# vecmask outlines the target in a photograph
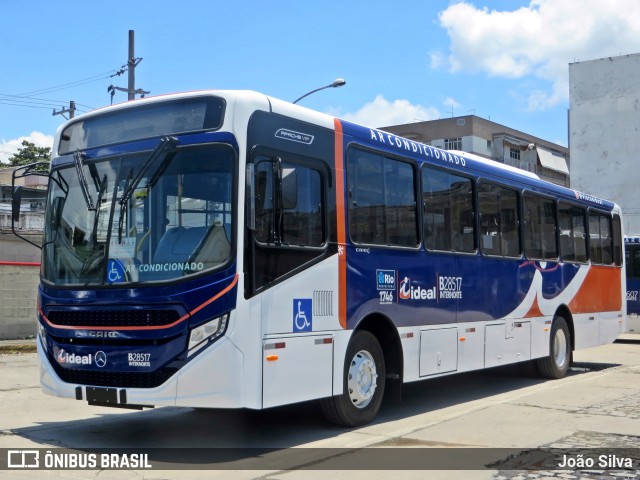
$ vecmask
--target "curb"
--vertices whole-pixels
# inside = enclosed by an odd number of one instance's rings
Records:
[[[0,341],[0,354],[9,354],[16,355],[14,354],[36,353],[37,349],[35,339],[27,339],[23,340],[16,340]]]

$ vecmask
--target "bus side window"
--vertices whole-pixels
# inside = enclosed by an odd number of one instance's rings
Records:
[[[380,155],[351,148],[348,154],[347,167],[348,189],[349,233],[354,243],[388,246],[418,247],[418,222],[414,167],[410,163]]]
[[[255,170],[255,237],[258,242],[268,243],[273,241],[273,226],[274,222],[273,199],[273,167],[271,161],[264,161],[257,164]]]
[[[453,174],[440,169],[424,166],[422,170],[422,187],[424,227],[424,244],[427,249],[435,250],[472,253],[476,250],[474,229],[475,217],[473,197],[473,185],[471,179]]]
[[[586,213],[584,209],[580,207],[568,204],[564,202],[559,202],[559,225],[560,247],[560,253],[564,261],[585,263],[587,261],[586,238]]]
[[[616,266],[622,266],[623,252],[623,237],[622,233],[621,220],[619,215],[615,214],[613,216],[613,250],[614,262]]]
[[[640,278],[640,244],[627,244],[625,249],[625,253],[626,273],[627,278]]]
[[[589,213],[589,236],[590,256],[592,263],[597,264],[609,265],[613,263],[613,239],[611,235],[611,217],[605,213],[592,210]]]
[[[525,254],[528,258],[552,260],[557,259],[558,253],[556,234],[557,227],[555,201],[525,191],[524,198],[525,228],[524,229],[525,236],[524,240],[525,250]]]
[[[518,196],[517,192],[482,180],[479,186],[479,196],[481,250],[485,254],[516,257],[520,255],[519,222]]]

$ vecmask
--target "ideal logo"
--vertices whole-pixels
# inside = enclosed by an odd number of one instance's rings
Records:
[[[426,289],[419,286],[412,286],[411,281],[409,277],[404,277],[399,286],[399,293],[398,295],[401,300],[434,300],[437,298],[436,289],[435,285],[433,288]]]
[[[70,354],[63,349],[61,349],[57,357],[57,361],[62,364],[84,365],[88,365],[92,364],[92,355],[77,355],[73,353]]]
[[[393,270],[388,270],[376,269],[377,283],[377,290],[395,290],[396,286],[396,272]]]

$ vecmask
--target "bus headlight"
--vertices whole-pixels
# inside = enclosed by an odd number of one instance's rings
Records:
[[[221,335],[224,331],[228,320],[229,314],[225,314],[207,322],[193,329],[190,334],[188,346],[189,355],[193,353]]]
[[[42,324],[38,321],[38,334],[40,338],[41,342],[42,345],[46,352],[47,348],[46,333],[45,329]]]

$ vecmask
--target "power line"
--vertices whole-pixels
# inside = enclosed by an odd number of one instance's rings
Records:
[[[7,102],[0,100],[0,104],[8,105],[13,106],[17,106],[33,108],[37,108],[50,110],[52,106],[47,106],[29,105],[21,103],[15,103]]]
[[[24,101],[29,104],[29,100],[33,100],[43,104],[45,103],[54,104],[60,104],[61,102],[60,100],[56,100],[46,99],[30,96],[18,95],[0,94],[0,100],[19,101]]]
[[[44,89],[27,92],[21,94],[18,96],[27,96],[35,94],[39,94],[49,92],[57,91],[82,85],[88,83],[90,83],[104,79],[109,78],[109,74],[115,72],[115,70],[110,70],[110,71],[97,75],[83,79],[68,83],[50,87]]]
[[[6,94],[0,93],[0,104],[14,106],[18,106],[31,108],[50,109],[66,103],[65,101],[41,98],[35,95],[39,94],[50,93],[80,86],[109,78],[115,75],[108,75],[116,70],[111,70],[107,72],[89,77],[83,79],[38,90],[31,91],[20,94]],[[82,104],[78,104],[90,110],[94,109],[94,107]]]

